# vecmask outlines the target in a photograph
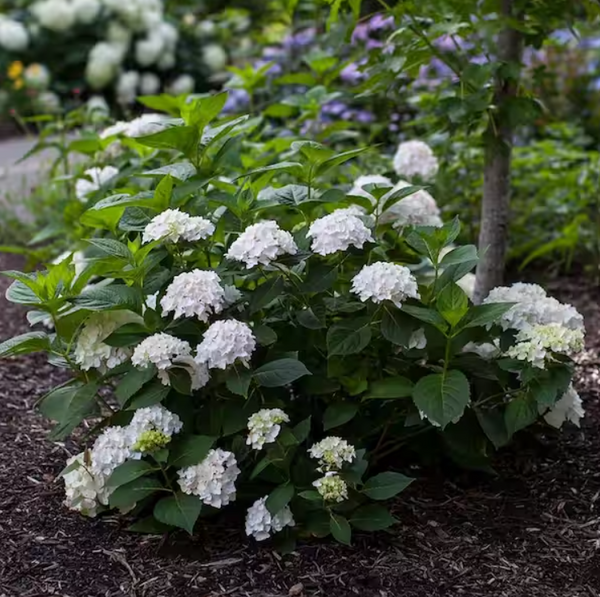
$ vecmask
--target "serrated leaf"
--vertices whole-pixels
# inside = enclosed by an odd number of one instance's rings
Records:
[[[363,397],[366,399],[386,399],[403,398],[411,396],[414,385],[412,381],[407,378],[400,376],[395,376],[372,382],[369,386],[368,393]]]
[[[50,340],[47,334],[40,332],[31,332],[19,335],[0,343],[0,357],[5,357],[14,356],[34,352],[50,350]]]
[[[119,487],[110,495],[109,502],[111,508],[125,509],[129,508],[138,502],[163,488],[162,484],[158,480],[153,477],[144,476],[134,480]]]
[[[124,259],[133,263],[133,255],[126,245],[116,240],[100,238],[87,239],[87,241],[102,252],[115,257]]]
[[[153,365],[152,367],[140,368],[141,369],[134,368],[127,372],[118,384],[115,391],[115,395],[118,401],[121,406],[125,405],[127,401],[139,391],[144,385],[155,377],[156,373],[156,369]]]
[[[333,537],[339,542],[346,545],[351,545],[351,535],[352,533],[350,525],[346,518],[338,514],[332,514],[330,520],[330,531]]]
[[[439,294],[436,301],[437,309],[444,319],[452,326],[458,324],[468,311],[469,305],[467,296],[463,290],[455,283],[449,283]]]
[[[168,461],[169,465],[177,468],[181,468],[194,465],[199,464],[203,461],[214,444],[216,438],[209,436],[192,435],[172,441]]]
[[[378,531],[386,529],[398,522],[389,512],[385,507],[377,504],[371,504],[360,507],[353,512],[349,522],[354,527],[363,531]]]
[[[128,460],[114,469],[114,470],[106,482],[106,487],[118,487],[150,473],[156,470],[152,465],[145,461],[141,460]]]
[[[306,375],[312,375],[302,362],[291,358],[285,358],[269,362],[255,370],[253,373],[254,380],[260,385],[266,387],[278,387],[286,385]]]
[[[73,299],[73,303],[78,306],[85,309],[103,311],[118,309],[128,309],[134,311],[141,311],[142,298],[140,291],[134,288],[124,285],[115,284],[108,286],[96,287],[92,286],[82,293],[80,296]]]
[[[343,402],[329,405],[325,411],[323,417],[323,427],[325,431],[343,425],[351,420],[356,416],[359,407],[358,404]]]
[[[153,513],[155,518],[164,524],[181,528],[185,530],[191,535],[193,534],[193,529],[202,509],[202,502],[199,497],[178,491],[174,495],[163,498],[155,504]]]
[[[478,305],[471,307],[469,311],[461,323],[461,328],[468,328],[482,326],[486,326],[497,322],[501,317],[505,313],[513,307],[515,303],[485,303],[487,304]]]
[[[279,513],[291,500],[295,494],[294,486],[290,483],[286,483],[275,488],[269,495],[266,501],[265,505],[273,517],[274,516]]]
[[[280,296],[284,288],[284,279],[280,276],[276,276],[268,280],[253,291],[250,302],[250,313],[253,314],[260,310]]]
[[[370,498],[376,500],[384,500],[389,499],[397,495],[409,486],[415,480],[400,473],[392,472],[383,472],[368,479],[362,489],[361,492]]]
[[[411,336],[415,328],[413,319],[399,310],[395,309],[393,310],[389,307],[385,306],[382,318],[381,327],[381,332],[385,339],[399,346],[408,347]]]
[[[326,341],[327,342],[328,356],[356,354],[362,351],[368,345],[371,340],[372,336],[369,319],[360,318],[355,320],[336,324],[328,329]]]
[[[504,419],[508,434],[511,436],[518,431],[523,429],[535,422],[538,417],[538,409],[535,401],[524,397],[518,397],[512,399],[508,404],[505,410]]]

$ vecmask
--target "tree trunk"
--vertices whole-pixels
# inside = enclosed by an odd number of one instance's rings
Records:
[[[485,156],[483,198],[481,213],[481,224],[479,240],[480,261],[478,265],[474,301],[479,304],[487,295],[492,288],[502,284],[504,271],[509,219],[510,177],[512,140],[513,132],[512,126],[507,116],[506,105],[517,93],[518,80],[497,76],[494,96],[495,116],[491,117],[485,136]],[[515,63],[520,64],[522,53],[522,34],[506,24],[499,34],[497,42],[497,57],[500,64]],[[517,18],[513,13],[514,0],[502,0],[502,16],[506,18]]]

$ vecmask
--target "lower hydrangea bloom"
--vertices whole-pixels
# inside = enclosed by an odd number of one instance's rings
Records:
[[[399,308],[407,298],[420,298],[416,280],[408,268],[397,264],[385,262],[378,262],[371,265],[364,266],[357,275],[353,278],[351,292],[357,294],[362,302],[369,300],[378,303],[387,300],[391,301]]]
[[[105,489],[103,483],[103,477],[98,478],[92,473],[90,465],[85,462],[85,452],[72,457],[67,460],[67,466],[73,469],[63,475],[63,479],[65,484],[65,499],[64,503],[67,508],[81,513],[85,516],[94,517],[97,515],[99,507],[99,497],[105,493]]]
[[[283,254],[295,255],[298,250],[291,233],[280,229],[276,221],[264,221],[248,226],[244,231],[232,244],[226,255],[227,259],[243,262],[248,269],[260,264],[266,266]]]
[[[359,217],[360,210],[339,209],[313,222],[306,235],[312,239],[311,251],[324,256],[346,250],[351,246],[361,249],[365,242],[373,242],[373,238],[369,229]]]
[[[246,443],[256,450],[261,450],[265,444],[273,443],[278,436],[281,429],[281,423],[285,422],[289,422],[289,417],[283,410],[277,408],[273,409],[263,409],[252,415],[248,421],[248,427],[249,435]]]
[[[266,507],[267,496],[256,501],[247,511],[246,522],[246,534],[253,537],[258,541],[262,541],[267,539],[273,534],[281,531],[287,526],[293,527],[295,524],[291,511],[287,505],[276,514],[272,515]]]
[[[400,228],[406,226],[428,226],[441,227],[443,224],[441,217],[439,208],[434,198],[426,191],[421,189],[399,200],[388,208],[378,217],[378,224],[392,224],[394,228]],[[384,206],[387,200],[395,193],[404,188],[411,186],[407,181],[399,181],[394,188],[381,198],[379,202],[379,206]]]
[[[335,502],[339,503],[348,499],[348,488],[346,483],[340,476],[333,472],[329,472],[323,477],[313,482],[313,485],[325,501],[330,502]]]
[[[411,140],[400,144],[393,159],[394,169],[399,176],[405,176],[410,178],[419,177],[426,181],[436,177],[439,167],[438,161],[430,147],[424,142],[417,140]]]
[[[210,450],[207,456],[200,464],[189,466],[178,471],[179,478],[177,482],[184,493],[197,496],[207,505],[217,508],[225,506],[236,500],[236,491],[235,482],[241,471],[237,466],[237,462],[233,453],[218,448]]]
[[[251,329],[247,324],[234,320],[223,320],[214,322],[205,332],[202,342],[197,348],[196,363],[205,364],[210,369],[216,368],[224,369],[238,361],[247,366],[256,346],[256,341]]]
[[[143,243],[161,240],[176,243],[182,240],[190,242],[198,241],[206,238],[212,235],[215,230],[214,224],[205,218],[190,215],[177,209],[168,209],[153,218],[147,225],[143,233]]]
[[[225,306],[225,293],[219,276],[215,272],[196,269],[191,272],[181,273],[173,279],[161,301],[163,315],[174,311],[174,318],[185,317],[196,317],[203,322],[207,322],[210,315],[221,312]]]
[[[87,201],[88,195],[93,192],[97,191],[104,185],[119,174],[119,170],[112,166],[107,166],[103,168],[95,167],[84,171],[84,174],[90,178],[91,180],[81,178],[76,180],[75,187],[76,198],[83,202]]]
[[[568,389],[562,397],[548,410],[544,408],[540,408],[540,414],[543,414],[546,422],[553,427],[559,429],[567,421],[569,421],[578,427],[580,426],[580,421],[585,415],[581,398],[571,384]]]
[[[556,323],[545,325],[536,325],[521,330],[516,337],[517,343],[508,349],[506,355],[511,358],[527,361],[537,368],[545,368],[546,361],[554,353],[570,355],[580,352],[584,345],[584,336],[582,330],[572,330]]]
[[[375,203],[376,201],[372,194],[363,188],[369,185],[375,185],[379,187],[393,187],[394,185],[390,179],[381,175],[365,175],[359,177],[354,181],[352,189],[347,193],[352,196],[360,196],[366,198]]]
[[[345,440],[334,436],[330,436],[313,445],[308,452],[310,457],[319,461],[318,471],[327,472],[341,469],[345,463],[352,463],[356,457],[356,452],[354,447]]]
[[[130,458],[139,459],[140,455],[133,452],[132,447],[135,441],[135,435],[129,427],[115,427],[107,427],[98,437],[94,443],[91,452],[91,469],[94,476],[100,479],[105,479],[109,477],[116,468]]]

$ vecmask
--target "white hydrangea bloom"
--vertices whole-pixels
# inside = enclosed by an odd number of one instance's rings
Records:
[[[146,72],[141,75],[139,86],[141,95],[152,95],[157,94],[160,90],[161,85],[161,81],[159,77],[154,73]]]
[[[215,226],[208,220],[201,217],[192,216],[177,209],[168,209],[154,217],[151,222],[147,225],[143,233],[143,243],[159,240],[165,240],[172,243],[176,243],[181,240],[192,242],[204,239],[213,234],[215,230]]]
[[[209,69],[214,73],[223,71],[227,65],[228,57],[226,52],[223,47],[215,43],[211,43],[204,46],[202,50],[202,60]]]
[[[139,321],[139,316],[129,311],[110,311],[94,313],[86,321],[78,337],[74,352],[74,360],[83,370],[98,369],[102,371],[113,368],[128,360],[131,353],[128,348],[111,347],[103,341],[120,327],[126,324]]]
[[[310,457],[319,461],[318,471],[327,472],[334,470],[340,470],[343,466],[345,462],[349,463],[353,462],[356,456],[355,448],[345,440],[334,436],[330,436],[311,446],[308,452]]]
[[[236,303],[242,299],[243,293],[233,285],[224,285],[224,297],[225,305],[228,307]]]
[[[517,343],[506,352],[507,357],[530,362],[535,367],[544,368],[547,358],[551,357],[551,353],[570,355],[582,351],[584,344],[584,335],[582,330],[571,330],[556,322],[544,325],[534,325],[521,330],[516,337]]]
[[[176,57],[174,52],[164,52],[159,59],[156,65],[159,70],[164,71],[168,71],[174,68],[177,62]]]
[[[50,83],[51,79],[50,71],[43,65],[35,63],[28,66],[24,72],[24,80],[27,87],[40,90],[46,89]],[[1,20],[0,25],[1,27]]]
[[[61,102],[59,96],[55,93],[51,91],[43,91],[35,97],[34,101],[37,111],[41,113],[52,114],[56,114],[60,112],[61,108]]]
[[[166,123],[168,119],[164,115],[149,113],[136,118],[129,122],[125,134],[127,136],[133,138],[141,137],[151,135],[165,130],[168,127]]]
[[[135,57],[138,64],[143,67],[147,67],[157,62],[162,54],[164,47],[162,38],[156,34],[150,34],[146,38],[138,40],[135,45]]]
[[[19,22],[0,15],[0,47],[11,52],[21,52],[27,49],[29,42],[29,35],[24,25]]]
[[[163,315],[174,311],[174,318],[196,316],[201,322],[207,322],[210,316],[221,312],[225,306],[224,293],[220,278],[214,271],[196,270],[180,274],[173,279],[161,301]]]
[[[111,21],[108,26],[106,34],[106,39],[109,43],[129,47],[132,37],[132,32],[129,28],[125,27],[118,21]]]
[[[65,498],[64,505],[71,510],[77,511],[85,516],[94,517],[97,515],[99,507],[99,498],[104,492],[103,478],[98,478],[93,475],[91,468],[85,461],[85,453],[84,452],[72,457],[67,460],[67,466],[71,466],[77,463],[78,465],[67,473],[62,476],[65,484]]]
[[[75,187],[75,192],[78,199],[82,202],[86,202],[89,194],[99,190],[103,186],[119,174],[119,170],[112,166],[107,166],[103,168],[97,167],[90,168],[84,171],[84,174],[92,179],[90,180],[81,178],[76,180]]]
[[[469,299],[473,298],[474,294],[476,279],[476,275],[472,273],[467,273],[467,274],[456,282],[456,283],[465,293]]]
[[[124,105],[132,104],[135,102],[137,95],[137,91],[140,80],[140,74],[136,71],[127,71],[120,74],[116,84],[116,93],[118,102]]]
[[[285,422],[289,422],[289,417],[283,410],[276,408],[274,409],[262,409],[250,417],[247,425],[249,433],[246,443],[256,450],[261,450],[265,444],[271,443],[275,441],[281,429],[281,423]]]
[[[140,435],[145,432],[153,430],[158,431],[166,436],[171,437],[182,429],[183,423],[177,414],[171,412],[161,405],[155,405],[150,407],[141,408],[135,411],[134,415],[129,425],[132,433],[133,444],[135,444]]]
[[[291,234],[287,231],[281,230],[276,221],[262,221],[247,227],[241,235],[233,242],[226,255],[227,259],[244,262],[247,268],[252,268],[259,264],[267,265],[280,256],[286,254],[296,255],[298,249]]]
[[[437,174],[439,167],[438,161],[430,147],[424,142],[415,140],[400,143],[393,160],[394,169],[399,176],[404,176],[409,178],[418,177],[427,180],[434,178]]]
[[[144,303],[146,308],[156,311],[157,307],[157,302],[159,293],[158,291],[150,295],[146,295]]]
[[[350,190],[348,194],[354,196],[360,196],[369,199],[373,204],[377,203],[375,199],[364,187],[368,185],[376,185],[379,187],[393,187],[394,185],[390,179],[381,175],[364,175],[359,177],[354,181],[352,189]]]
[[[362,302],[370,300],[376,303],[380,303],[386,300],[392,301],[397,307],[401,307],[402,303],[408,298],[420,298],[416,279],[407,267],[387,262],[378,262],[371,265],[364,266],[352,280],[351,292],[357,294]]]
[[[491,360],[500,356],[501,355],[501,351],[497,345],[490,343],[481,343],[469,342],[463,347],[462,352],[471,352],[477,354],[481,358],[485,360]]]
[[[427,345],[427,339],[423,328],[419,328],[411,334],[408,345],[408,349],[424,349]]]
[[[540,414],[543,414],[546,422],[553,427],[559,429],[567,420],[580,428],[580,421],[585,415],[581,398],[573,386],[571,384],[565,393],[553,406],[544,415],[545,407],[540,409]]]
[[[245,323],[232,319],[215,321],[204,334],[202,342],[197,348],[196,362],[207,364],[209,369],[217,368],[224,369],[238,360],[247,366],[256,346],[256,340],[250,327]]]
[[[74,25],[76,16],[72,6],[67,0],[41,0],[34,3],[30,8],[31,12],[39,22],[42,27],[57,32],[64,32],[70,29]]]
[[[392,224],[394,228],[398,228],[411,225],[414,226],[430,226],[439,227],[443,225],[440,214],[440,211],[434,198],[426,190],[419,190],[414,193],[396,202],[383,212],[379,217],[378,224]],[[405,181],[399,181],[393,188],[380,199],[379,206],[382,207],[393,194],[404,188],[412,185]]]
[[[129,127],[129,123],[124,121],[117,121],[117,122],[109,126],[102,130],[99,134],[100,138],[105,139],[114,136],[124,134],[126,133]]]
[[[80,23],[87,24],[93,23],[98,16],[102,8],[102,3],[98,0],[71,0],[72,9],[73,9],[76,21]]]
[[[127,46],[122,44],[117,43],[99,42],[91,49],[86,66],[85,76],[87,81],[93,89],[101,89],[107,86],[116,77],[121,64],[127,51]]]
[[[339,209],[328,215],[318,219],[310,226],[307,236],[312,238],[312,250],[316,253],[324,256],[346,250],[351,246],[361,249],[365,242],[373,242],[371,232],[357,214],[359,214],[361,210]]]
[[[548,296],[545,290],[537,284],[516,283],[509,287],[500,287],[494,288],[483,302],[484,304],[506,302],[516,304],[501,317],[499,323],[504,330],[509,329],[523,330],[531,326],[556,323],[572,330],[579,330],[584,331],[584,324],[582,315],[571,305],[561,303],[552,297]]]
[[[271,515],[266,506],[267,496],[266,496],[254,502],[247,512],[245,528],[247,536],[253,536],[255,540],[260,541],[266,540],[274,533],[280,532],[287,526],[293,527],[295,523],[290,507],[286,506],[275,515]]]
[[[170,382],[167,370],[174,366],[178,359],[191,355],[191,348],[188,342],[184,341],[165,333],[157,333],[143,340],[140,344],[135,347],[132,358],[132,363],[135,367],[146,368],[152,364],[156,366],[159,378],[164,385],[169,385]]]
[[[313,485],[325,501],[341,503],[348,498],[348,488],[346,482],[337,474],[333,472],[327,472],[325,476],[313,482]]]
[[[168,85],[167,90],[168,93],[176,96],[193,93],[195,86],[195,80],[191,75],[187,74],[180,75]]]
[[[207,505],[217,508],[225,506],[236,499],[235,481],[240,473],[234,454],[218,448],[211,449],[206,457],[200,464],[189,466],[178,471],[179,478],[177,482],[184,493],[197,496]]]
[[[132,448],[134,441],[134,435],[130,427],[115,427],[107,427],[98,437],[94,443],[91,452],[91,470],[93,475],[98,479],[107,479],[115,469],[129,459],[139,459],[140,455],[132,452]],[[107,503],[101,499],[101,503]]]

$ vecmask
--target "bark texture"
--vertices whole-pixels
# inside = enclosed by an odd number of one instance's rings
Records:
[[[490,121],[486,135],[483,197],[481,215],[481,226],[479,240],[480,261],[478,265],[474,301],[479,304],[494,287],[502,284],[504,271],[509,221],[511,153],[513,130],[505,109],[506,103],[516,96],[518,81],[498,77],[495,86],[494,103],[496,110],[494,121]],[[497,37],[497,52],[499,63],[520,63],[522,54],[522,35],[507,24]],[[514,0],[502,0],[502,12],[504,17],[513,19],[517,17],[513,12]]]

